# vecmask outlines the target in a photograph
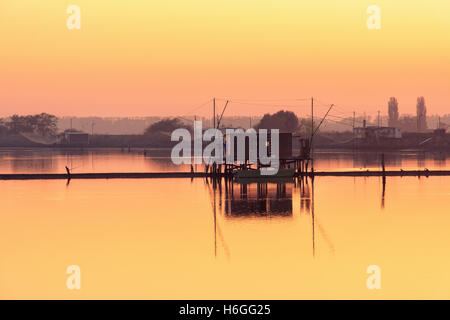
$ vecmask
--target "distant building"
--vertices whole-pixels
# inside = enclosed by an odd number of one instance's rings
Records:
[[[75,131],[66,131],[59,136],[59,144],[69,145],[78,146],[85,146],[89,144],[89,134],[83,132]]]
[[[433,131],[432,140],[432,144],[437,148],[448,148],[449,144],[449,142],[447,138],[446,129],[444,128],[438,128],[440,129],[436,129]]]
[[[438,128],[440,129],[435,129],[433,132],[433,137],[442,137],[442,138],[446,136],[446,129],[444,128]]]
[[[393,127],[386,127],[368,126],[366,127],[358,127],[354,128],[354,135],[356,139],[363,140],[370,140],[391,139],[402,139],[402,134],[401,129]]]

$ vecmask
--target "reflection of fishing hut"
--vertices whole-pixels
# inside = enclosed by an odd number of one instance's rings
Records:
[[[353,130],[354,138],[357,146],[371,146],[383,144],[384,145],[397,145],[401,140],[402,136],[402,132],[400,128],[390,127],[370,126],[366,126],[364,121],[364,127],[355,127]]]
[[[250,183],[232,183],[229,188],[226,188],[225,203],[225,215],[229,217],[250,216],[268,216],[272,215],[281,216],[292,216],[292,185],[284,182],[252,182]]]
[[[311,193],[310,188],[308,184],[301,180],[300,183],[300,212],[305,212],[303,213],[309,214],[311,213],[312,201]]]

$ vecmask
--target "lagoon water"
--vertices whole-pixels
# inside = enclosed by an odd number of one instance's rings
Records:
[[[388,177],[384,189],[381,177],[317,177],[312,181],[217,184],[204,179],[128,179],[53,181],[0,181],[0,299],[52,298],[197,299],[225,299],[394,298],[450,298],[450,177]],[[0,173],[64,172],[66,164],[74,172],[123,172],[184,171],[189,169],[172,165],[164,150],[119,150],[25,150],[3,149],[0,153]],[[379,168],[379,154],[337,151],[317,151],[316,170],[365,170]],[[448,155],[411,151],[386,154],[387,167],[409,169],[449,169]],[[66,268],[77,264],[81,270],[81,290],[68,290]],[[372,265],[380,266],[381,273],[381,290],[368,290],[366,269]]]

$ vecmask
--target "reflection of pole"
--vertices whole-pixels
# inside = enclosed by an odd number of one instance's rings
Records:
[[[217,242],[216,229],[217,231],[216,222],[216,189],[217,188],[213,187],[214,209],[213,207],[214,215],[214,249],[215,257],[217,257]]]
[[[382,194],[382,201],[381,208],[384,209],[385,203],[385,196],[386,180],[385,163],[385,156],[383,152],[382,157],[382,173],[383,171],[382,180],[383,187]]]
[[[356,118],[355,120],[356,116],[355,111],[353,111],[353,120],[352,127],[353,131],[352,129],[353,133],[352,131],[353,135],[353,150],[355,150],[355,122]]]
[[[315,226],[314,207],[314,178],[312,175],[311,180],[311,186],[312,190],[311,197],[311,206],[312,224],[312,237],[313,253],[313,257],[315,257]]]
[[[311,160],[311,172],[314,172],[314,148],[313,144],[314,130],[314,100],[315,99],[311,98],[311,156],[310,154]]]

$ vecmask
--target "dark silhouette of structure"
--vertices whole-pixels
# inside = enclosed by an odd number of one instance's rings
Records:
[[[426,117],[427,111],[424,97],[418,97],[417,100],[417,131],[419,132],[423,132],[427,130],[427,126]]]

